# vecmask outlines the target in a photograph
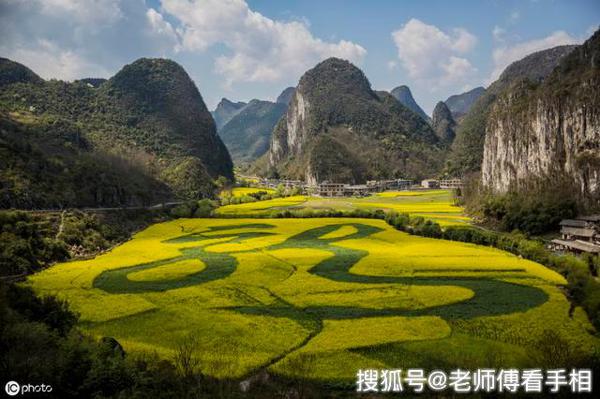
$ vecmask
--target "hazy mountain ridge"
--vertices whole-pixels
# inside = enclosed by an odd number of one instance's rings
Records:
[[[448,97],[444,102],[451,112],[454,119],[458,120],[468,112],[476,101],[485,93],[485,87],[477,87],[473,89],[466,92]]]
[[[233,102],[223,97],[213,112],[212,110],[211,114],[215,122],[217,129],[219,129],[222,127],[248,104],[244,102]]]
[[[219,130],[219,134],[227,147],[233,159],[237,163],[247,163],[255,160],[265,154],[269,146],[269,141],[274,127],[287,109],[287,104],[278,102],[274,103],[269,101],[252,100],[234,116]]]
[[[277,103],[285,104],[287,108],[293,96],[295,89],[295,87],[289,87],[285,89],[284,89],[281,94],[277,97],[276,102]]]

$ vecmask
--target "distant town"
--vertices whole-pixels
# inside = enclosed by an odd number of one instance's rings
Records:
[[[258,187],[275,188],[282,186],[288,189],[296,189],[305,194],[314,195],[324,197],[352,197],[368,196],[368,194],[386,191],[424,189],[457,189],[463,186],[462,179],[445,179],[441,180],[433,179],[427,179],[420,182],[406,179],[376,180],[370,180],[363,184],[352,184],[332,182],[327,180],[314,185],[312,185],[300,180],[274,179],[269,179],[250,176],[239,176],[243,179]]]

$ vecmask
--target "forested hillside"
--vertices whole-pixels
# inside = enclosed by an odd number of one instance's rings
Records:
[[[232,164],[228,152],[216,132],[214,122],[194,84],[180,66],[172,61],[159,59],[141,59],[127,66],[111,79],[96,86],[85,80],[69,83],[55,80],[44,81],[24,66],[2,58],[0,62],[0,103],[2,167],[0,186],[2,207],[48,208],[63,207],[137,205],[179,198],[195,198],[213,195],[213,180],[221,176],[232,179]]]
[[[443,164],[444,148],[427,122],[421,117],[403,105],[387,92],[374,92],[363,72],[349,62],[334,57],[322,62],[303,75],[295,91],[287,112],[274,129],[268,156],[270,173],[293,178],[306,179],[309,183],[329,180],[341,182],[363,182],[368,179],[408,176],[419,178],[435,174]]]

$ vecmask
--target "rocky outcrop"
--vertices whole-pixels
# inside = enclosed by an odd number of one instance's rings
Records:
[[[346,61],[330,57],[303,75],[295,91],[287,111],[274,129],[268,154],[268,163],[272,172],[290,178],[305,179],[312,183],[327,180],[343,182],[363,182],[368,179],[407,176],[423,176],[438,170],[442,161],[438,140],[431,128],[423,119],[401,104],[389,94],[384,92],[374,92],[362,71]]]
[[[600,199],[600,91],[600,33],[596,32],[592,38],[563,59],[551,75],[539,85],[527,80],[521,80],[515,83],[501,95],[493,105],[487,121],[482,170],[482,183],[498,193],[522,189],[535,182],[541,182],[548,191],[559,184],[572,183],[578,192],[572,194],[597,204]]]
[[[454,140],[456,123],[453,118],[450,110],[445,103],[440,101],[436,106],[433,112],[432,119],[432,127],[438,137],[442,142],[450,144]]]
[[[389,93],[402,104],[421,117],[428,122],[430,119],[429,117],[417,103],[414,99],[411,92],[409,86],[403,85],[395,88]]]

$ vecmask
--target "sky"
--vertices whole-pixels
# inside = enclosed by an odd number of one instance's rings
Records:
[[[409,85],[417,102],[430,114],[437,102],[479,86],[486,86],[495,80],[506,66],[532,52],[564,44],[583,43],[600,25],[600,0],[475,0],[469,1],[413,0],[309,0],[297,1],[275,0],[0,0],[0,55],[24,64],[46,79],[73,80],[86,77],[110,77],[125,65],[141,57],[163,57],[173,59],[182,65],[197,85],[210,110],[224,97],[237,102],[253,99],[274,100],[284,88],[296,85],[302,74],[320,61],[333,56],[347,59],[362,69],[375,90],[390,90],[399,85]]]

